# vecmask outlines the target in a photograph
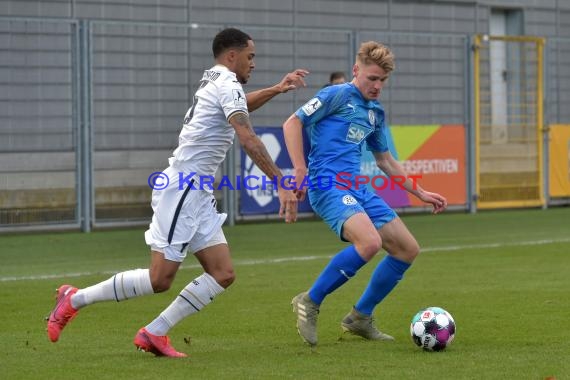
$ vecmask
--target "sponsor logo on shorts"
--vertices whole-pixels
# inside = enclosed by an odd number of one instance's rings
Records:
[[[357,203],[356,199],[353,197],[349,195],[345,195],[344,197],[343,195],[342,201],[345,205],[349,206],[356,205]]]

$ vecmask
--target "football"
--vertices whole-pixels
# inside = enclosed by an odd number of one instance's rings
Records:
[[[456,326],[454,319],[447,311],[439,307],[429,307],[419,311],[412,319],[410,327],[410,332],[413,342],[418,346],[427,351],[441,351],[451,344],[455,336]]]

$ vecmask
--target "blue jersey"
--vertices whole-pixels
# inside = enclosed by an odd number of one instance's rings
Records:
[[[389,150],[384,132],[385,124],[385,114],[382,105],[376,100],[366,100],[352,83],[347,83],[328,87],[321,90],[295,113],[307,130],[310,141],[310,151],[308,161],[309,175],[311,183],[315,184],[318,178],[324,179],[328,184],[331,178],[334,184],[339,182],[335,179],[339,173],[349,173],[357,176],[360,172],[362,146],[366,141],[367,149],[373,152],[385,152]]]

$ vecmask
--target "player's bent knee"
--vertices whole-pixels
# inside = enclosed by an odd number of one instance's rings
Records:
[[[406,248],[405,253],[405,260],[410,263],[415,260],[415,258],[419,255],[420,251],[420,247],[418,243],[414,241],[413,243],[412,243]]]
[[[161,293],[169,290],[172,284],[173,280],[173,278],[160,278],[152,279],[151,277],[151,283],[154,293]]]
[[[411,255],[412,259],[414,259],[419,255],[420,251],[420,247],[418,245],[415,250],[412,251]]]
[[[378,253],[382,247],[382,243],[380,239],[369,239],[364,242],[360,244],[355,244],[355,248],[364,260],[368,261],[374,257]]]
[[[374,255],[379,252],[382,248],[382,243],[381,239],[377,239],[370,242],[368,248],[370,252]]]
[[[153,286],[154,293],[161,293],[169,290],[170,288],[170,284],[165,284],[161,283],[155,284],[153,282],[152,286]]]
[[[224,270],[218,271],[214,273],[210,273],[211,276],[215,279],[217,283],[225,289],[232,285],[236,278],[235,270],[231,269],[227,269],[229,270]]]

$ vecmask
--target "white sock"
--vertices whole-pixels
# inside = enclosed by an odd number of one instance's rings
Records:
[[[85,306],[98,302],[114,300],[118,302],[136,297],[154,293],[150,279],[149,269],[137,269],[118,273],[107,280],[87,288],[78,290],[76,294],[71,297],[71,304],[75,309],[79,309]]]
[[[177,297],[156,319],[146,326],[147,331],[154,335],[161,336],[167,335],[168,331],[175,325],[186,317],[199,311],[211,302],[216,296],[224,291],[223,287],[219,285],[211,275],[204,273],[188,284]]]

